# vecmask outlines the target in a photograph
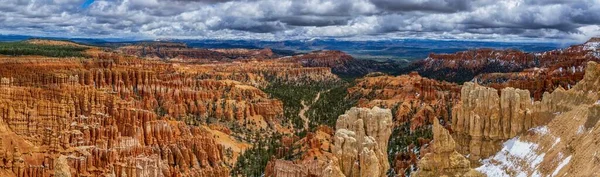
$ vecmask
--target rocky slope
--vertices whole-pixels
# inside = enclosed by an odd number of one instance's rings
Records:
[[[484,175],[472,169],[469,160],[455,150],[457,145],[448,131],[444,127],[439,124],[439,120],[434,119],[433,130],[434,137],[430,147],[432,152],[426,154],[420,159],[418,167],[420,169],[410,176],[419,177],[450,176],[463,177],[473,177],[484,176]]]
[[[597,162],[596,152],[599,147],[596,142],[598,135],[598,113],[600,109],[597,102],[598,99],[600,68],[596,63],[590,61],[587,65],[584,78],[569,90],[557,90],[550,94],[544,94],[543,101],[548,97],[553,98],[547,108],[561,109],[548,123],[531,129],[503,143],[501,149],[490,157],[482,161],[483,165],[476,169],[490,176],[596,176],[600,174]]]
[[[493,87],[499,89],[510,87],[529,90],[531,94],[536,100],[540,100],[544,92],[550,92],[559,87],[568,88],[575,84],[575,83],[583,78],[585,63],[589,61],[600,61],[600,48],[596,38],[592,38],[587,42],[583,44],[571,46],[567,48],[544,52],[534,53],[525,53],[520,51],[510,50],[502,50],[482,49],[459,52],[452,54],[432,54],[426,59],[413,63],[410,68],[414,69],[424,76],[437,79],[456,82],[475,81],[482,85]]]

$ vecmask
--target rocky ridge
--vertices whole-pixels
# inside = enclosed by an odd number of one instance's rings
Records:
[[[531,96],[538,100],[540,100],[544,92],[551,92],[558,87],[569,88],[583,78],[585,65],[589,61],[600,61],[600,50],[596,37],[583,44],[574,45],[567,48],[543,52],[529,53],[513,50],[503,50],[481,49],[458,52],[454,54],[432,54],[427,58],[420,61],[414,62],[410,68],[414,69],[424,76],[437,79],[457,82],[474,81],[482,85],[489,86],[498,89],[509,87],[529,90]]]

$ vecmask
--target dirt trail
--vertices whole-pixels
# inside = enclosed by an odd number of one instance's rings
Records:
[[[305,112],[309,110],[311,105],[306,105],[303,99],[301,102],[301,104],[303,107],[299,112],[299,116],[304,122],[304,128],[307,132],[309,130],[309,126],[310,120],[305,116]],[[318,99],[319,101],[320,95],[323,92],[318,92],[312,103],[315,103]],[[324,92],[328,92],[330,90],[328,90]]]

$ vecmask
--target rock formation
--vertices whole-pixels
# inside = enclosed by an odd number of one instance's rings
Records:
[[[492,88],[484,87],[474,83],[467,82],[463,86],[461,93],[461,102],[453,108],[452,129],[459,145],[457,149],[461,154],[469,154],[469,159],[475,162],[482,158],[486,158],[500,150],[501,143],[522,133],[533,127],[546,124],[549,121],[556,115],[568,110],[571,105],[577,105],[583,102],[591,102],[585,96],[575,95],[561,88],[556,89],[552,94],[546,93],[541,101],[535,101],[530,96],[529,91],[511,88],[502,89],[498,95],[498,90]],[[580,101],[575,101],[571,99],[564,99],[570,97],[575,97],[581,99]]]
[[[365,108],[352,108],[338,118],[336,125],[336,132],[334,138],[334,143],[332,151],[335,157],[332,163],[328,166],[324,172],[325,176],[345,176],[349,177],[384,176],[389,168],[389,164],[387,154],[388,139],[391,133],[392,123],[391,110],[375,107],[371,109]]]
[[[600,67],[594,62],[588,62],[583,79],[569,90],[556,90],[550,94],[544,94],[542,100],[546,100],[547,97],[552,98],[547,107],[555,109],[555,107],[562,109],[553,115],[549,123],[538,126],[505,142],[502,146],[501,150],[486,159],[482,160],[483,165],[476,169],[490,176],[600,176],[600,166],[598,162],[598,147],[597,138],[600,134],[600,124],[598,124],[600,109],[597,100],[599,99]]]
[[[419,170],[410,176],[419,177],[435,177],[439,176],[460,177],[483,177],[483,175],[471,168],[469,160],[455,150],[456,144],[448,131],[444,127],[440,125],[438,120],[434,118],[433,129],[434,138],[430,148],[432,152],[425,154],[419,162],[418,166]]]
[[[319,128],[314,134],[310,134],[299,142],[303,144],[309,144],[308,150],[302,150],[307,152],[302,159],[294,162],[274,159],[270,161],[265,170],[265,175],[270,177],[293,176],[357,177],[374,176],[385,176],[389,168],[387,153],[388,140],[391,133],[392,123],[391,110],[375,107],[371,109],[365,108],[352,108],[338,118],[336,125],[336,131],[334,136],[329,138],[326,127]],[[333,141],[333,145],[325,144],[329,141]]]
[[[406,123],[410,123],[411,131],[422,126],[431,124],[434,117],[443,118],[447,123],[451,118],[448,108],[458,101],[460,88],[458,85],[446,82],[437,81],[419,76],[418,73],[412,73],[408,75],[402,75],[394,77],[388,76],[366,77],[358,80],[356,85],[348,89],[350,97],[358,98],[358,107],[370,107],[377,106],[390,109],[396,109],[394,117],[394,125],[402,125]]]
[[[414,62],[410,68],[413,68],[422,75],[427,77],[436,79],[456,82],[475,81],[481,85],[492,87],[498,89],[509,87],[529,90],[531,95],[536,100],[540,100],[544,92],[551,92],[558,87],[569,88],[582,79],[586,62],[591,61],[600,61],[600,48],[594,37],[587,42],[583,44],[571,46],[567,48],[543,52],[529,53],[513,50],[501,50],[483,49],[463,51],[452,54],[432,54],[426,59]]]
[[[418,158],[420,149],[429,142],[428,137],[419,137],[420,142],[411,142],[413,138],[406,138],[417,131],[422,132],[430,132],[429,128],[432,123],[433,119],[439,118],[444,120],[444,122],[450,122],[451,118],[450,108],[459,101],[460,87],[456,84],[424,78],[414,72],[407,75],[403,75],[394,77],[390,76],[375,76],[358,79],[356,85],[348,89],[349,97],[358,99],[358,107],[370,107],[377,106],[394,110],[393,114],[394,126],[393,137],[390,139],[391,143],[400,144],[406,144],[407,147],[397,147],[390,150],[392,154],[396,154],[393,158],[392,166],[396,173],[401,173],[409,170],[411,166],[415,166]]]

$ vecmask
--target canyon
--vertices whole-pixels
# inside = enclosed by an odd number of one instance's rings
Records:
[[[39,55],[0,55],[0,176],[269,176],[330,176],[334,177],[383,176],[507,176],[565,175],[594,176],[598,174],[595,164],[585,163],[594,160],[597,117],[600,68],[595,61],[599,60],[600,39],[594,38],[585,43],[551,51],[530,53],[514,50],[477,49],[448,54],[432,54],[401,69],[399,63],[374,62],[357,59],[341,51],[316,51],[288,56],[280,55],[270,49],[212,49],[194,48],[182,43],[164,42],[143,42],[110,48],[91,46],[64,41],[36,40],[24,41],[30,46],[60,46],[81,53],[70,57]],[[341,110],[341,114],[323,118]]]

